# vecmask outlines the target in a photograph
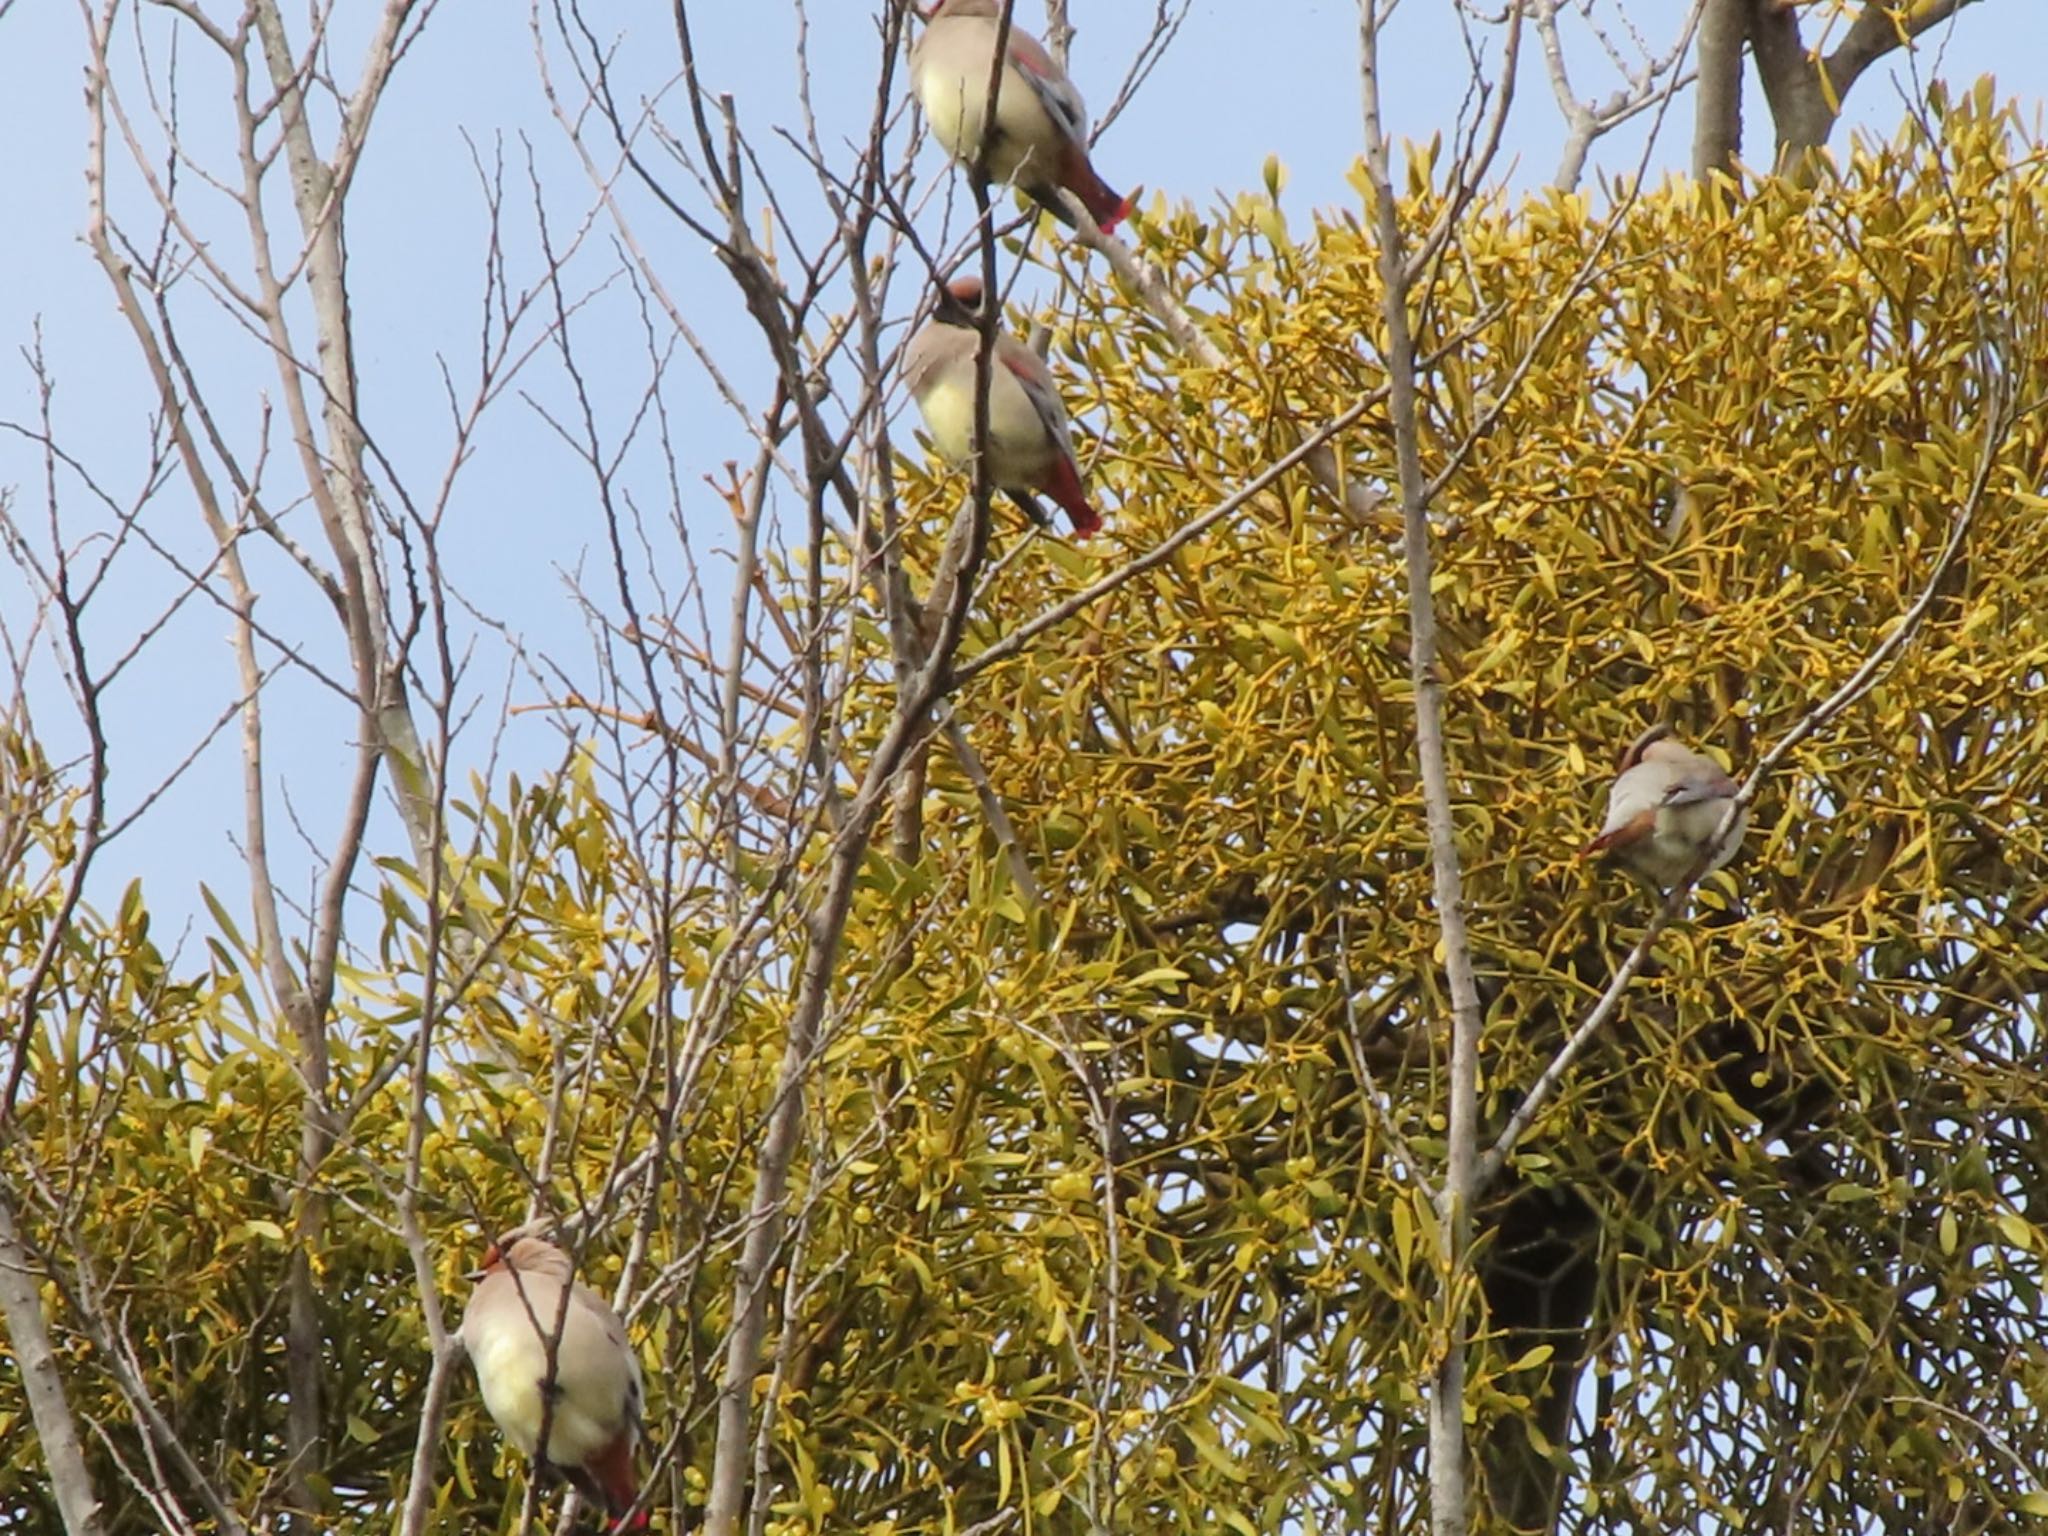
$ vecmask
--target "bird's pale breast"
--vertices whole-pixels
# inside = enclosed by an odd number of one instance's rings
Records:
[[[970,165],[979,155],[986,112],[993,34],[982,21],[966,21],[934,24],[927,33],[913,63],[914,85],[934,136],[953,158]],[[1051,158],[1058,130],[1031,88],[1013,67],[1005,66],[996,104],[997,139],[987,169],[994,181],[1013,181],[1019,168],[1038,148]]]

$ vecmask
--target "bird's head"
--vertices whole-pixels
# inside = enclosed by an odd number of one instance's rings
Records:
[[[470,1272],[466,1278],[478,1280],[502,1268],[524,1273],[568,1273],[570,1266],[568,1256],[558,1247],[521,1226],[505,1232],[487,1245],[478,1268]]]
[[[1618,772],[1626,772],[1643,760],[1653,746],[1673,737],[1673,728],[1669,723],[1661,722],[1648,728],[1636,737],[1624,752],[1618,765]]]
[[[938,290],[934,302],[934,318],[940,324],[965,328],[977,328],[983,307],[984,289],[980,276],[963,274],[946,281]]]

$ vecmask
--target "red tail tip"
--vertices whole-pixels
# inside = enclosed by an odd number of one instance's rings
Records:
[[[1072,522],[1074,539],[1085,539],[1094,532],[1102,532],[1102,514],[1087,502],[1087,496],[1081,492],[1081,481],[1076,478],[1071,487],[1051,487],[1053,498],[1067,513],[1067,522]]]
[[[1134,213],[1143,189],[1139,188],[1118,200],[1111,194],[1112,202],[1105,217],[1099,217],[1097,223],[1104,233],[1112,233],[1117,225]]]
[[[1084,539],[1102,527],[1102,519],[1090,502],[1073,461],[1063,456],[1053,466],[1050,477],[1035,487],[1052,498],[1068,515],[1076,538]]]
[[[1083,150],[1075,144],[1063,169],[1062,184],[1079,198],[1099,228],[1107,234],[1134,210],[1141,189],[1136,189],[1128,196],[1120,196],[1103,180]]]

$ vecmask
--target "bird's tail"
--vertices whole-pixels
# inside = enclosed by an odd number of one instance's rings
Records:
[[[1095,170],[1085,151],[1077,150],[1069,162],[1065,184],[1082,202],[1103,233],[1111,233],[1122,220],[1130,215],[1136,206],[1137,194],[1120,195],[1109,186]]]
[[[638,1493],[634,1457],[634,1435],[622,1434],[608,1446],[595,1453],[581,1467],[568,1470],[568,1479],[587,1500],[604,1508],[616,1520],[611,1530],[619,1532],[641,1532],[650,1528],[647,1512],[640,1509],[627,1518],[625,1513],[633,1508]]]
[[[1073,460],[1061,455],[1048,480],[1040,488],[1068,513],[1076,536],[1084,539],[1101,529],[1102,519],[1089,502]]]
[[[1109,233],[1135,209],[1138,193],[1122,196],[1108,186],[1094,169],[1084,147],[1075,144],[1067,146],[1057,183],[1019,183],[1022,191],[1065,225],[1075,228],[1076,222],[1060,194],[1062,189],[1072,193],[1086,208],[1103,233]]]

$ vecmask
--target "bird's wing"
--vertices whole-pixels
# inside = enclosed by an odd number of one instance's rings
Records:
[[[1007,38],[1006,56],[1030,86],[1050,117],[1065,135],[1077,144],[1086,145],[1088,122],[1085,105],[1076,87],[1035,38],[1013,27]]]
[[[1681,807],[1711,800],[1732,798],[1739,788],[1728,775],[1710,764],[1703,764],[1684,771],[1669,784],[1660,801],[1668,807]]]
[[[1603,835],[1614,832],[1646,812],[1653,813],[1668,791],[1672,778],[1664,764],[1641,762],[1619,774],[1611,785],[1602,830]]]
[[[1581,852],[1581,857],[1625,849],[1654,835],[1656,818],[1654,809],[1649,809],[1620,820],[1611,818],[1600,834],[1587,844]]]
[[[576,1288],[576,1298],[590,1320],[599,1327],[610,1350],[607,1360],[616,1361],[623,1375],[623,1388],[628,1415],[636,1427],[641,1420],[644,1400],[640,1363],[623,1323],[613,1308],[597,1293],[580,1284]]]
[[[1026,346],[1010,337],[998,338],[997,359],[1017,381],[1049,436],[1057,443],[1068,460],[1077,462],[1067,414],[1049,370]]]

